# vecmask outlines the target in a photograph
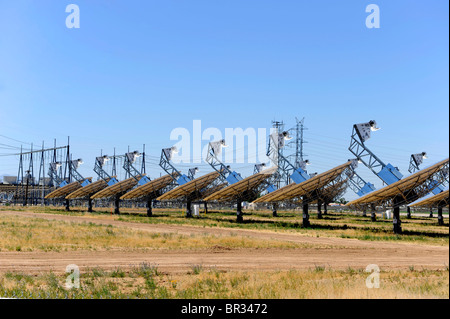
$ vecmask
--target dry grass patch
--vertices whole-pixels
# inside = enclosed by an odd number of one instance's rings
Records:
[[[275,298],[289,299],[344,298],[356,299],[429,298],[449,298],[449,269],[437,270],[409,270],[380,272],[380,288],[367,288],[365,283],[368,273],[360,269],[335,270],[318,267],[308,270],[240,272],[221,272],[213,268],[205,269],[196,264],[198,272],[188,268],[185,275],[169,275],[162,273],[154,266],[143,264],[129,271],[116,270],[109,272],[98,269],[91,269],[81,274],[81,288],[68,290],[64,288],[65,276],[51,273],[32,276],[15,273],[0,274],[0,297],[37,298],[184,298],[241,298],[245,299],[254,298],[258,299]]]
[[[74,222],[56,221],[39,218],[34,218],[15,216],[0,216],[0,251],[64,251],[87,250],[138,249],[191,249],[226,248],[232,249],[249,248],[278,248],[282,249],[309,248],[313,245],[270,240],[257,239],[235,235],[223,236],[204,233],[199,235],[185,235],[173,233],[154,233],[129,229],[125,227],[120,227],[100,225],[89,222],[82,223]]]
[[[437,218],[417,217],[410,219],[402,218],[403,235],[393,235],[392,220],[380,218],[375,222],[371,222],[369,217],[363,217],[359,214],[347,212],[330,212],[322,219],[318,219],[315,212],[311,210],[311,228],[302,228],[301,212],[289,211],[279,211],[279,217],[273,218],[268,212],[254,211],[245,211],[244,223],[237,223],[235,212],[223,210],[206,214],[202,213],[200,218],[185,218],[183,212],[179,210],[154,209],[154,217],[148,218],[142,209],[130,208],[122,208],[119,216],[113,215],[106,209],[99,209],[94,213],[89,213],[83,208],[78,209],[74,208],[71,212],[65,212],[62,208],[40,207],[25,208],[15,207],[16,210],[29,210],[39,213],[48,213],[81,216],[94,219],[98,218],[140,223],[155,224],[189,225],[212,228],[236,228],[299,234],[312,237],[349,238],[370,241],[411,242],[418,244],[449,246],[449,235],[448,218],[445,226],[437,226]]]

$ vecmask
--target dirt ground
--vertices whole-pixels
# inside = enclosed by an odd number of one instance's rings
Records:
[[[57,252],[0,252],[0,272],[15,271],[26,273],[46,272],[51,270],[57,273],[64,272],[67,265],[76,263],[81,269],[100,267],[106,269],[120,268],[125,269],[133,267],[143,262],[156,265],[160,271],[171,273],[186,273],[195,265],[201,265],[205,268],[210,267],[220,270],[230,271],[306,269],[322,266],[333,269],[364,268],[370,264],[377,264],[381,270],[406,269],[410,267],[433,269],[442,269],[449,266],[449,246],[436,246],[420,244],[364,241],[342,238],[309,237],[301,234],[279,233],[266,231],[218,228],[207,228],[185,225],[172,225],[123,222],[103,217],[90,217],[61,215],[26,212],[2,211],[1,215],[34,217],[71,222],[90,222],[103,225],[111,225],[155,233],[174,233],[186,235],[195,234],[212,234],[218,236],[232,235],[252,238],[267,239],[309,244],[312,248],[290,249],[228,249],[221,247],[206,249],[128,251],[124,250]]]

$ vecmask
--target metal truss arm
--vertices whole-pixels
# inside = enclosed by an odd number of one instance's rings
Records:
[[[390,164],[386,164],[371,151],[365,146],[363,141],[369,137],[365,136],[364,139],[358,131],[358,125],[361,126],[361,124],[355,124],[353,128],[349,150],[354,156],[366,166],[385,183],[389,185],[401,179],[403,176],[398,170],[397,168]]]
[[[113,178],[103,169],[103,166],[106,161],[108,157],[106,156],[99,156],[101,157],[96,157],[94,169],[94,172],[102,179],[106,182],[107,182]]]
[[[379,168],[380,170],[387,165],[380,159],[364,145],[364,143],[359,140],[359,136],[356,129],[356,125],[354,125],[352,134],[351,139],[351,143],[349,149],[352,154],[360,161],[366,166],[376,175],[378,175],[377,169]]]
[[[357,195],[362,196],[376,189],[373,184],[369,183],[368,183],[355,172],[357,171],[353,171],[353,175],[349,176],[348,182],[349,180],[348,186],[350,189],[354,191]]]
[[[181,172],[176,169],[171,162],[171,154],[173,150],[174,149],[168,148],[164,148],[166,149],[162,149],[160,161],[159,165],[166,173],[170,175],[175,182],[178,182],[177,177],[181,176]]]
[[[226,182],[232,184],[243,179],[239,174],[235,172],[230,170],[229,166],[227,166],[220,161],[217,156],[220,152],[221,146],[222,148],[225,143],[224,139],[220,141],[209,143],[208,147],[208,151],[207,155],[206,162],[209,163],[212,168],[220,174],[219,178],[222,182]]]
[[[135,151],[133,152],[126,153],[126,155],[124,161],[123,167],[126,172],[137,181],[139,185],[142,185],[150,181],[148,177],[144,175],[132,165],[135,162],[136,158],[140,156],[139,152]],[[139,176],[140,178],[137,177]]]

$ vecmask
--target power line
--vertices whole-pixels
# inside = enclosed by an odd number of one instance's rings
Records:
[[[3,135],[0,134],[0,136],[5,138],[19,143],[31,145],[33,143],[30,143],[18,140],[7,136]]]

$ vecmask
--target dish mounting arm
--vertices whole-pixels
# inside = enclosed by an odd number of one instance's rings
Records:
[[[391,164],[386,164],[365,146],[364,142],[370,138],[372,131],[378,130],[375,120],[370,122],[353,125],[353,128],[349,150],[356,158],[357,160],[361,162],[366,166],[385,183],[389,185],[400,180],[403,176],[398,169]]]
[[[233,184],[243,179],[242,178],[241,175],[234,171],[231,171],[229,166],[223,164],[221,160],[217,157],[220,155],[222,147],[226,147],[225,140],[221,140],[214,142],[210,142],[208,146],[208,150],[207,155],[206,162],[209,163],[212,168],[220,174],[219,178],[222,182],[226,182],[229,184]]]
[[[194,171],[191,175],[191,169],[188,171],[190,172],[189,176],[184,175],[186,174],[181,174],[181,172],[177,170],[171,161],[173,153],[174,153],[178,152],[175,146],[174,147],[162,149],[160,161],[160,165],[163,170],[168,174],[170,175],[174,182],[178,185],[182,185],[192,180],[194,176],[195,172]]]
[[[147,176],[143,174],[138,170],[133,165],[137,158],[141,156],[141,154],[137,151],[133,151],[135,152],[129,152],[125,154],[124,162],[123,167],[126,172],[137,181],[139,185],[142,185],[150,181],[150,180]],[[137,177],[139,176],[140,178]]]

